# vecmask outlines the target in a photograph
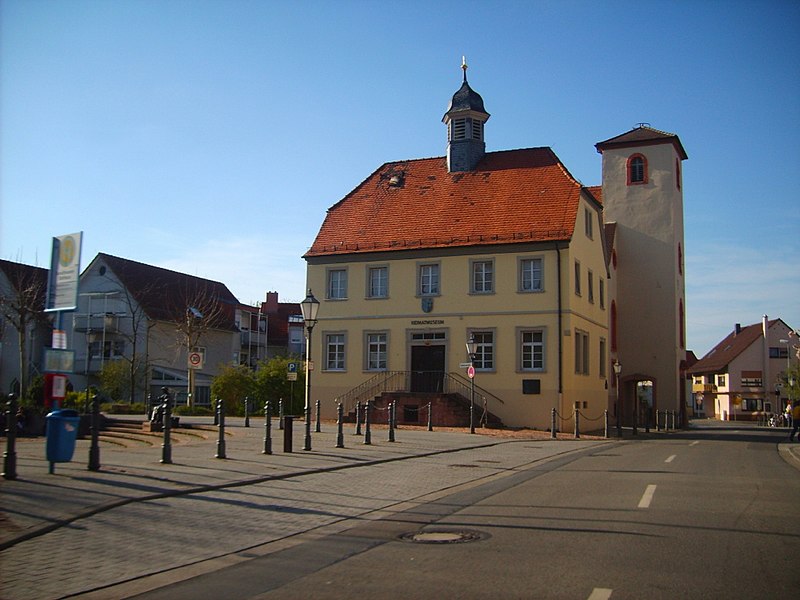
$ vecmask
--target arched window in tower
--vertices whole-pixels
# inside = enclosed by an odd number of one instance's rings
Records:
[[[676,158],[675,161],[676,184],[677,189],[680,190],[681,188],[681,165],[680,160]]]
[[[610,309],[610,343],[612,352],[617,352],[617,315],[616,302],[612,301]]]
[[[647,165],[647,160],[642,154],[634,154],[628,158],[627,167],[627,184],[630,185],[646,184],[648,180]]]
[[[678,266],[679,274],[683,276],[683,258],[682,247],[680,243],[678,245]]]
[[[680,348],[683,349],[685,348],[685,315],[683,301],[684,300],[680,299],[679,304],[679,334]]]

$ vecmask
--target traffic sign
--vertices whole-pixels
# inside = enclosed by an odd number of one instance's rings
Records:
[[[287,365],[288,372],[291,373],[297,373],[298,365],[298,363],[294,362],[289,362]]]
[[[473,365],[472,364],[471,362],[464,362],[459,364],[459,368],[464,368],[464,369],[468,368]]]
[[[188,367],[192,369],[199,369],[203,368],[203,357],[201,352],[190,352],[188,356]]]
[[[298,377],[298,376],[297,372],[291,372],[287,373],[287,380],[290,381],[297,381]]]
[[[468,377],[471,379],[475,377],[475,370],[474,366],[470,365],[467,370]]]

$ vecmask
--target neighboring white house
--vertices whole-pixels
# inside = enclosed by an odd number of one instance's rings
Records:
[[[780,319],[769,320],[765,314],[761,323],[743,326],[736,324],[733,331],[687,371],[693,378],[693,390],[695,407],[707,416],[723,420],[756,420],[761,413],[781,412],[789,400],[790,391],[783,381],[789,368],[798,365],[791,347],[797,344],[797,337],[793,329]]]

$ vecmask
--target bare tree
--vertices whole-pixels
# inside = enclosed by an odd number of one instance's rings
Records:
[[[194,349],[200,346],[203,339],[210,330],[230,328],[233,321],[233,316],[231,308],[228,303],[222,301],[219,294],[218,284],[204,280],[194,280],[187,283],[179,293],[174,296],[173,312],[175,316],[174,320],[177,334],[176,344],[179,350],[185,348],[188,356]],[[187,406],[194,406],[194,374],[195,370],[187,365],[188,375],[188,387]]]
[[[37,326],[50,323],[44,311],[47,285],[47,270],[40,268],[2,260],[0,264],[0,268],[5,273],[11,288],[7,290],[0,290],[0,311],[5,319],[16,329],[18,337],[19,363],[20,367],[19,380],[19,391],[20,397],[24,397],[27,390],[28,378],[30,371],[27,345],[28,333]]]

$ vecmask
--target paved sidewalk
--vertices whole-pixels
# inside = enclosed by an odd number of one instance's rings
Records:
[[[312,432],[312,452],[303,451],[304,423],[295,421],[293,429],[293,453],[282,452],[284,431],[279,429],[277,419],[273,419],[271,456],[263,454],[265,431],[263,418],[252,418],[249,428],[244,427],[244,420],[233,418],[226,421],[225,460],[216,458],[219,436],[210,419],[186,419],[193,428],[172,430],[172,464],[162,464],[162,436],[152,436],[151,445],[133,441],[127,446],[100,441],[100,471],[88,471],[89,439],[78,439],[72,462],[55,464],[54,474],[50,474],[43,438],[17,438],[17,480],[0,480],[0,550],[88,516],[133,502],[182,495],[321,471],[327,471],[495,444],[504,440],[488,435],[471,435],[460,430],[397,429],[394,443],[388,441],[388,428],[372,426],[371,445],[364,445],[364,435],[356,436],[354,426],[346,425],[343,431],[345,448],[336,448],[336,423],[321,423],[321,433]],[[547,432],[530,432],[530,439],[549,439]]]

